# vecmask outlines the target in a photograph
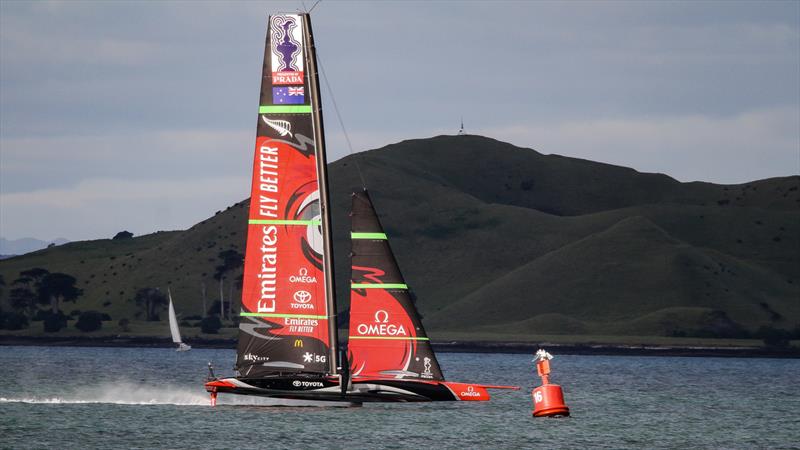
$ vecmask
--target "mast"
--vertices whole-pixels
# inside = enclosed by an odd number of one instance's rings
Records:
[[[321,97],[319,91],[319,83],[316,56],[316,52],[310,18],[308,13],[302,15],[305,26],[305,37],[309,51],[308,56],[308,73],[314,78],[309,84],[311,96],[311,104],[314,109],[313,119],[314,137],[317,147],[317,170],[319,175],[321,224],[324,250],[323,257],[323,267],[326,274],[325,280],[326,300],[328,307],[329,339],[329,359],[331,363],[331,374],[338,375],[338,338],[337,315],[335,296],[335,289],[332,241],[331,236],[331,226],[329,202],[329,189],[326,169],[327,163],[323,124]]]

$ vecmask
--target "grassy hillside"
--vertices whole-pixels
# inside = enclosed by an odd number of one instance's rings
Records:
[[[115,321],[124,317],[136,321],[138,309],[133,301],[137,289],[148,287],[170,288],[179,314],[186,316],[202,314],[202,290],[205,285],[209,307],[214,299],[218,299],[218,283],[213,277],[215,267],[220,264],[218,253],[229,248],[243,251],[246,226],[245,202],[241,202],[185,231],[160,232],[131,239],[114,240],[110,239],[75,242],[1,261],[0,272],[8,285],[2,293],[7,300],[12,283],[19,275],[20,271],[39,266],[53,272],[62,272],[77,277],[78,287],[84,290],[84,294],[75,304],[67,303],[63,309],[67,312],[74,310],[96,310],[110,314]],[[226,284],[224,294],[227,298],[230,289]]]
[[[738,185],[719,185],[701,182],[681,183],[665,175],[640,173],[628,168],[537,152],[478,136],[444,136],[406,141],[354,155],[331,164],[330,175],[339,308],[347,309],[350,191],[361,187],[356,165],[360,167],[409,285],[415,290],[426,326],[433,332],[464,333],[479,327],[480,333],[688,336],[724,336],[765,326],[793,330],[800,322],[800,177],[775,178]],[[9,285],[22,270],[38,266],[75,275],[86,294],[71,309],[98,309],[116,318],[135,318],[134,292],[140,287],[170,287],[180,315],[202,314],[202,286],[207,292],[207,306],[219,296],[213,273],[223,249],[244,249],[246,202],[241,202],[185,231],[157,233],[132,239],[77,242],[0,262],[0,273]]]

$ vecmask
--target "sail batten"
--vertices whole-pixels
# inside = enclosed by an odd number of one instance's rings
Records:
[[[322,223],[318,220],[307,220],[271,219],[252,219],[248,220],[248,224],[257,224],[286,225],[297,225],[304,226],[315,225],[319,225]]]
[[[335,313],[335,304],[331,295],[332,278],[329,221],[326,215],[327,194],[324,168],[325,160],[319,92],[313,43],[307,14],[280,14],[270,16],[265,49],[256,142],[253,163],[251,192],[236,369],[249,378],[292,372],[325,374],[336,373],[335,339],[331,339],[332,317]]]
[[[281,318],[296,318],[319,319],[326,319],[329,317],[326,315],[319,316],[317,315],[312,315],[290,314],[279,314],[261,313],[243,312],[239,314],[242,317],[258,317]]]
[[[259,113],[262,114],[278,113],[293,114],[308,114],[312,112],[311,107],[307,105],[263,105],[259,107]]]
[[[381,283],[377,284],[365,283],[351,283],[351,289],[382,289],[407,290],[408,286],[406,284],[398,283]]]

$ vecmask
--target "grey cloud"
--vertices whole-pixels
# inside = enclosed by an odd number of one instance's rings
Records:
[[[462,115],[469,130],[541,150],[664,172],[679,178],[729,182],[796,171],[800,142],[800,125],[783,122],[800,112],[800,2],[448,2],[358,2],[325,0],[313,12],[318,51],[357,152],[399,140],[456,131]],[[0,2],[0,198],[4,214],[22,214],[4,200],[8,195],[52,191],[69,198],[93,180],[113,178],[121,182],[174,182],[196,178],[236,177],[250,166],[267,13],[298,10],[301,2]],[[332,160],[348,152],[332,110],[330,92],[322,86]],[[770,147],[770,161],[755,172],[747,163]],[[228,205],[199,205],[193,218]],[[655,146],[654,139],[669,140],[671,130],[684,137]],[[720,152],[733,152],[728,164],[718,165]],[[4,225],[3,233],[13,238],[22,230]],[[598,133],[593,147],[582,133]],[[753,120],[774,121],[759,128]],[[41,236],[64,235],[56,229]],[[231,203],[239,198],[214,198]],[[648,145],[659,151],[641,152]]]

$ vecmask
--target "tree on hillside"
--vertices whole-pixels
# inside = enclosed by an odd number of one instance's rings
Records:
[[[216,268],[218,273],[226,273],[243,267],[244,256],[240,253],[238,251],[229,249],[223,251],[218,254],[218,258],[222,260],[222,264]]]
[[[28,319],[25,315],[18,312],[4,312],[0,307],[0,329],[17,330],[24,328],[28,326]],[[0,293],[6,285],[4,278],[0,275]]]
[[[230,249],[220,252],[217,257],[222,260],[222,264],[218,265],[215,269],[214,279],[219,280],[220,292],[220,315],[224,320],[224,309],[225,301],[223,293],[224,291],[224,281],[228,273],[234,271],[243,267],[243,262],[244,258],[242,254],[235,250]],[[230,315],[230,307],[229,309],[229,317]],[[231,298],[227,301],[230,302]]]
[[[36,311],[38,302],[38,298],[37,294],[27,287],[21,286],[23,287],[13,287],[9,293],[9,304],[13,309],[26,315],[32,318]]]
[[[133,233],[132,233],[128,231],[120,231],[111,239],[115,240],[126,239],[130,239],[133,237]]]
[[[206,286],[204,282],[201,282],[201,291],[203,310],[202,308],[203,314],[202,312],[204,318],[207,313],[206,304]]]
[[[9,293],[9,304],[14,310],[32,318],[36,314],[39,297],[38,293],[40,282],[49,273],[46,269],[38,268],[34,268],[19,272],[20,276],[11,283],[11,289]]]
[[[136,291],[134,299],[136,305],[142,308],[145,314],[145,320],[150,321],[156,321],[160,320],[158,312],[163,307],[168,304],[168,298],[157,288],[142,288]]]
[[[209,334],[217,334],[219,330],[222,326],[222,323],[219,317],[215,316],[208,316],[201,321],[201,332]]]
[[[57,314],[61,311],[59,306],[61,302],[74,302],[83,294],[83,290],[76,287],[75,285],[77,281],[73,276],[62,273],[49,273],[44,275],[39,283],[38,292],[39,304],[50,304],[52,313]]]
[[[49,274],[48,270],[41,268],[32,268],[19,273],[20,277],[16,279],[13,283],[15,285],[24,285],[30,289],[37,289],[38,291],[39,284],[45,275]]]
[[[86,311],[81,313],[75,325],[76,328],[84,332],[88,332],[95,331],[101,329],[102,325],[102,313],[95,311]]]
[[[236,288],[240,291],[242,291],[243,287],[243,273],[242,273],[234,279],[234,281]],[[229,316],[230,316],[232,317],[234,321],[237,321],[238,317],[238,316],[234,317],[232,316],[231,315],[231,310],[233,301],[233,297],[231,297],[229,307]]]
[[[227,299],[223,304],[218,300],[214,300],[211,304],[207,311],[205,313],[206,316],[220,316],[221,311],[229,310],[228,303]]]

